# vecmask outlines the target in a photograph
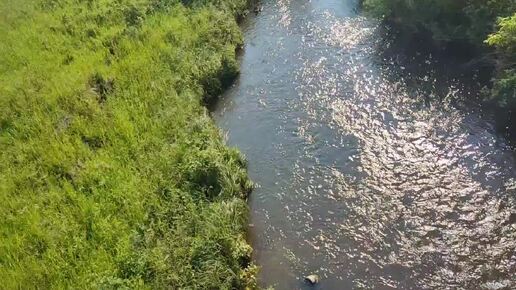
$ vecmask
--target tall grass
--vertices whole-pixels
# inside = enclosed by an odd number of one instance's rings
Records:
[[[249,262],[250,249],[244,238],[247,209],[245,199],[251,185],[247,178],[244,161],[238,152],[226,147],[202,104],[219,93],[227,81],[238,73],[234,50],[243,42],[235,18],[244,12],[247,0],[188,1],[164,0],[2,0],[0,4],[0,274],[1,288],[10,289],[86,288],[105,289],[159,289],[163,288],[220,289],[253,287],[253,267]]]

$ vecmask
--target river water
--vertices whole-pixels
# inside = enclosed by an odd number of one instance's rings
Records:
[[[250,176],[257,185],[250,198],[249,240],[254,248],[254,259],[261,268],[260,285],[286,289],[516,289],[516,185],[513,153],[497,134],[492,121],[479,110],[460,105],[462,100],[474,97],[477,88],[451,73],[457,68],[454,62],[412,50],[398,51],[379,23],[359,15],[357,0],[265,0],[262,11],[244,22],[245,47],[241,57],[241,76],[215,107],[212,115],[227,135],[228,143],[239,148],[248,159]],[[303,275],[316,273],[322,278],[317,286],[305,285]]]

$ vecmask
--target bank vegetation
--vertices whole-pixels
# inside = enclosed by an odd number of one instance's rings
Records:
[[[252,186],[247,177],[245,161],[237,151],[226,146],[203,105],[216,97],[238,73],[235,51],[243,42],[236,20],[244,14],[248,3],[244,0],[28,0],[2,0],[0,7],[0,289],[242,289],[254,287],[254,267],[250,262],[250,247],[245,240],[247,209],[245,200]]]

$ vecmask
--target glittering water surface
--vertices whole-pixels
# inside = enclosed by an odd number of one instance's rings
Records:
[[[255,251],[255,260],[261,267],[260,284],[278,289],[304,289],[303,276],[312,273],[320,274],[321,280],[316,289],[516,289],[516,187],[513,155],[496,133],[490,121],[477,110],[459,109],[450,102],[475,95],[474,89],[460,80],[449,78],[438,69],[440,61],[430,55],[420,59],[384,52],[390,45],[376,22],[358,15],[355,0],[280,0],[263,2],[263,12],[244,23],[246,42],[239,79],[214,109],[214,117],[227,134],[229,143],[239,148],[248,158],[251,177],[259,185],[250,198],[251,216],[250,239]]]

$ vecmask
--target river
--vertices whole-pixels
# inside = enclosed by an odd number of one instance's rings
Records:
[[[249,174],[257,186],[249,200],[250,210],[249,239],[254,249],[254,260],[261,268],[259,276],[260,285],[288,289],[516,289],[516,184],[513,152],[496,132],[491,118],[477,109],[463,105],[461,101],[476,96],[478,88],[468,80],[452,73],[457,69],[453,61],[408,49],[398,51],[380,24],[359,14],[357,0],[265,0],[259,13],[248,18],[242,25],[245,37],[245,46],[241,56],[241,74],[236,82],[213,108],[213,117],[226,134],[228,143],[240,149],[249,161]],[[312,273],[320,275],[320,283],[314,286],[306,285],[302,277]]]

